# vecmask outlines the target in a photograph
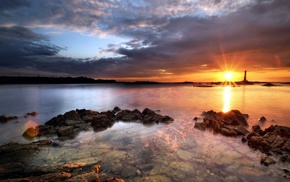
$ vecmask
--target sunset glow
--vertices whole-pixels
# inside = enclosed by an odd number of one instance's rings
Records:
[[[64,1],[51,0],[42,2],[30,1],[19,3],[5,3],[0,11],[3,15],[0,24],[0,76],[20,76],[85,77],[97,79],[114,79],[118,81],[138,81],[143,80],[163,82],[182,82],[187,81],[200,82],[223,81],[242,81],[244,76],[237,75],[245,70],[252,74],[249,80],[262,81],[290,81],[290,60],[289,45],[290,34],[283,33],[289,31],[290,13],[286,7],[290,7],[290,1],[282,1],[276,0],[267,2],[239,0],[238,2],[229,0],[204,2],[199,0],[195,1],[147,1],[133,1],[117,0],[100,2],[88,0]],[[226,75],[216,75],[227,71]]]
[[[227,81],[232,81],[233,77],[233,72],[225,72],[224,77],[226,82]]]

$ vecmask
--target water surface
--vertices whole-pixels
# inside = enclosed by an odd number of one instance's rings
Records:
[[[19,116],[19,120],[1,124],[0,142],[1,144],[13,141],[22,143],[29,142],[20,137],[26,127],[44,123],[51,118],[59,114],[63,114],[69,110],[85,108],[100,111],[112,110],[116,105],[123,109],[136,109],[142,110],[147,107],[153,110],[160,110],[160,114],[168,115],[174,118],[175,122],[169,125],[155,125],[150,127],[135,123],[126,123],[118,122],[111,128],[105,131],[97,133],[93,132],[83,132],[75,139],[64,142],[64,146],[59,148],[51,148],[32,155],[31,158],[26,159],[27,165],[49,165],[64,164],[68,162],[79,162],[88,163],[98,162],[102,165],[102,169],[116,176],[125,178],[129,181],[157,180],[166,181],[250,181],[258,180],[273,181],[284,180],[281,177],[283,173],[281,169],[289,167],[279,163],[273,166],[265,167],[260,165],[260,153],[252,150],[240,142],[240,138],[228,138],[208,132],[202,132],[195,129],[193,118],[208,110],[222,111],[237,109],[250,115],[248,121],[250,125],[258,124],[259,117],[264,116],[268,119],[261,127],[266,127],[272,124],[290,126],[289,104],[290,96],[290,86],[272,87],[263,87],[259,85],[235,87],[221,87],[201,88],[188,85],[173,85],[135,86],[116,84],[102,84],[98,85],[0,85],[0,101],[1,105],[0,114],[13,115]],[[142,175],[130,175],[123,170],[132,168],[141,171]],[[38,116],[34,117],[24,118],[25,113],[33,111],[39,112]]]

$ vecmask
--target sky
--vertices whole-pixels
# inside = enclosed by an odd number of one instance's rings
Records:
[[[2,0],[0,4],[0,76],[83,76],[98,79],[114,79],[118,81],[130,81],[145,80],[166,82],[189,81],[224,81],[223,72],[234,71],[234,81],[239,81],[243,79],[243,71],[248,70],[248,81],[290,81],[290,0],[152,0],[11,0]]]

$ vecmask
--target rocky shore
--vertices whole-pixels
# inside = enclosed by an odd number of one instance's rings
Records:
[[[237,110],[232,110],[226,113],[220,112],[209,111],[203,113],[203,122],[195,122],[195,128],[203,131],[208,130],[221,134],[225,136],[232,137],[243,136],[241,139],[242,142],[247,144],[252,149],[260,151],[267,155],[261,157],[261,163],[267,166],[271,164],[275,164],[277,162],[272,158],[268,156],[275,156],[279,158],[279,161],[284,162],[290,163],[290,128],[288,127],[275,125],[275,126],[272,125],[266,129],[262,130],[259,125],[252,126],[251,130],[248,130],[248,124],[246,120],[249,116],[247,114],[243,114]],[[263,119],[264,123],[266,119]],[[261,118],[259,120],[261,123]],[[197,118],[194,119],[197,120]]]
[[[74,162],[56,166],[25,166],[23,159],[30,153],[34,154],[41,150],[52,148],[61,147],[62,144],[48,140],[42,140],[26,144],[10,143],[0,146],[0,181],[9,181],[13,182],[24,181],[70,181],[74,182],[83,181],[93,181],[100,182],[104,181],[109,182],[123,182],[124,180],[111,176],[106,173],[102,172],[101,167],[98,163],[82,163]],[[139,124],[149,125],[161,123],[168,124],[174,121],[171,117],[161,115],[147,108],[145,108],[142,112],[136,109],[134,110],[123,110],[116,106],[113,110],[109,111],[101,112],[83,109],[79,110],[73,110],[57,116],[48,121],[43,125],[29,128],[23,133],[23,137],[30,139],[38,137],[44,137],[48,138],[56,135],[60,140],[70,139],[76,137],[80,131],[90,131],[92,130],[96,132],[101,131],[113,126],[117,121],[141,123]],[[7,122],[7,119],[16,119],[4,116],[3,117],[3,121]],[[33,116],[37,114],[36,112],[25,114]],[[135,170],[134,173],[139,172]]]
[[[10,143],[0,146],[0,181],[96,181],[113,181],[122,182],[127,177],[131,178],[135,176],[139,177],[145,174],[153,175],[157,168],[150,164],[150,159],[142,159],[144,154],[151,156],[157,153],[163,148],[153,143],[145,143],[145,150],[140,151],[139,157],[146,162],[131,165],[128,160],[120,160],[114,157],[118,155],[126,156],[126,159],[130,159],[131,155],[121,150],[116,151],[112,151],[110,147],[104,146],[103,152],[95,153],[100,147],[88,152],[90,157],[79,160],[75,160],[80,151],[68,153],[67,148],[63,146],[66,144],[66,140],[74,138],[82,131],[92,131],[96,132],[105,130],[120,121],[139,123],[145,125],[149,125],[161,123],[168,124],[173,122],[173,117],[165,116],[147,108],[142,111],[136,110],[125,110],[115,107],[113,110],[101,112],[83,109],[73,110],[57,116],[49,120],[43,125],[29,128],[23,133],[23,137],[30,139],[34,139],[40,137],[44,137],[45,139],[27,144]],[[282,163],[284,166],[290,164],[290,128],[283,126],[271,126],[263,130],[257,125],[250,128],[247,121],[248,115],[244,114],[237,110],[232,110],[226,113],[220,112],[210,111],[202,113],[202,118],[194,117],[195,123],[192,123],[196,129],[203,131],[208,130],[216,134],[220,134],[229,137],[237,137],[252,149],[261,151],[263,154],[260,161],[262,165],[268,166],[277,163]],[[63,151],[65,160],[60,162],[56,161],[55,163],[46,165],[46,161],[43,161],[43,165],[36,165],[31,161],[39,151],[59,151]],[[195,161],[190,152],[185,148],[175,151],[178,156],[183,159]],[[285,177],[290,178],[290,172],[286,166],[283,170]],[[98,158],[100,154],[109,156],[102,161]],[[123,145],[127,145],[127,137]],[[137,147],[135,143],[129,147]],[[57,137],[58,140],[53,140],[51,138]],[[146,148],[149,144],[152,148]],[[191,144],[186,142],[186,146]],[[108,160],[111,160],[107,166]],[[178,167],[173,165],[174,169]],[[264,119],[263,122],[268,122]],[[28,166],[25,164],[32,164]],[[30,113],[29,115],[35,115]],[[185,166],[181,165],[181,168]]]

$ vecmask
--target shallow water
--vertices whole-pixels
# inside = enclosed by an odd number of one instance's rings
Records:
[[[100,111],[110,110],[117,106],[123,109],[138,109],[142,110],[147,107],[154,110],[160,110],[161,114],[168,115],[174,118],[175,122],[169,125],[154,125],[149,127],[136,123],[117,123],[111,128],[100,133],[89,132],[81,133],[77,138],[64,142],[64,147],[49,148],[32,155],[26,159],[27,165],[56,165],[74,162],[91,163],[100,163],[103,170],[117,176],[125,178],[129,181],[219,181],[254,181],[258,180],[273,181],[283,180],[281,168],[290,168],[279,163],[269,167],[260,166],[260,153],[253,151],[240,142],[240,138],[227,138],[223,136],[201,131],[194,129],[194,123],[192,119],[196,116],[200,116],[201,112],[211,110],[220,111],[228,109],[237,109],[250,115],[248,121],[250,125],[258,124],[258,118],[264,116],[268,119],[261,127],[265,127],[274,124],[290,126],[289,104],[290,96],[290,86],[272,87],[263,87],[259,85],[235,87],[224,87],[200,88],[189,85],[165,85],[143,86],[113,85],[104,84],[102,85],[20,85],[0,86],[0,101],[1,105],[0,114],[13,115],[19,115],[18,122],[12,121],[1,125],[0,142],[5,143],[12,141],[25,143],[21,136],[26,127],[36,124],[42,124],[51,118],[57,115],[73,109],[80,109],[85,108]],[[35,117],[23,118],[26,112],[37,111],[39,115]],[[137,169],[141,172],[141,177],[131,171]]]

